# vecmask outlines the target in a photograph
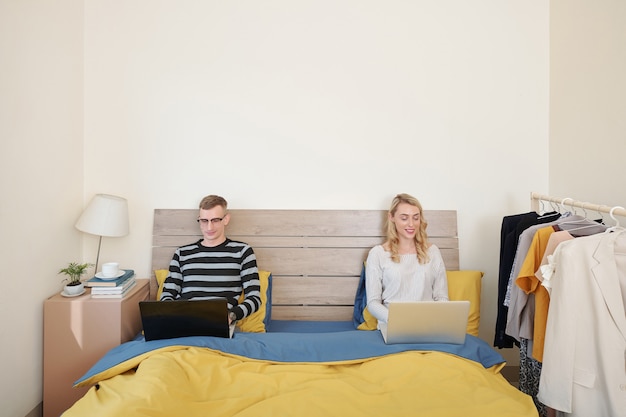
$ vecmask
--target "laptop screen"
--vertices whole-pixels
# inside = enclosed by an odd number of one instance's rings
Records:
[[[443,343],[464,344],[470,307],[469,301],[421,301],[419,302],[398,302],[389,304],[388,324],[381,323],[380,328],[386,344],[401,343]]]
[[[223,299],[212,299],[210,300],[186,300],[164,301],[143,301],[139,303],[145,341],[191,336],[212,336],[230,338],[234,329],[234,325],[228,326],[228,310],[227,301]]]

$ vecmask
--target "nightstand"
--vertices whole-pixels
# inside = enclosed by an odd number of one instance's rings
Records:
[[[57,294],[44,301],[43,375],[43,417],[57,417],[85,394],[88,388],[73,388],[73,383],[83,375],[110,349],[134,338],[142,329],[138,303],[149,298],[149,279],[138,279],[136,286],[122,299],[91,299],[90,288],[81,296],[69,298]]]

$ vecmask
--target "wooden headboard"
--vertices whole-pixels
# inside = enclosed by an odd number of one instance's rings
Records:
[[[260,210],[229,210],[231,217],[226,233],[229,238],[249,243],[255,252],[259,269],[272,272],[272,319],[309,320],[351,320],[355,294],[363,264],[370,248],[384,240],[386,210]],[[155,298],[157,287],[154,270],[167,269],[176,248],[200,239],[201,235],[197,221],[198,209],[155,209],[154,216],[152,261],[151,297]],[[428,233],[430,241],[440,247],[447,270],[459,270],[459,255],[456,210],[425,210],[424,217],[428,222]]]

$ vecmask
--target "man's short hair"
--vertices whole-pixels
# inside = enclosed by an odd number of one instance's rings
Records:
[[[203,198],[200,203],[198,208],[205,210],[209,210],[217,206],[222,206],[226,211],[227,207],[227,201],[223,197],[216,195],[208,195]]]

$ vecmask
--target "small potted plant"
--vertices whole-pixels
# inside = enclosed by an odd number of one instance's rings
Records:
[[[71,262],[66,268],[61,269],[58,273],[67,275],[69,277],[63,280],[63,282],[67,282],[64,288],[64,295],[69,296],[74,296],[82,294],[84,291],[84,286],[80,279],[86,271],[93,264],[87,263],[80,264],[75,262]]]

